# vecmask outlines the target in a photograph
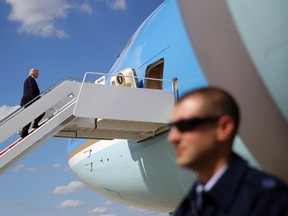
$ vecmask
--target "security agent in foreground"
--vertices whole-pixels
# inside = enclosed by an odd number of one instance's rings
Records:
[[[179,216],[194,216],[198,215],[205,216],[218,216],[222,215],[237,216],[266,216],[288,216],[288,188],[282,181],[268,174],[250,167],[244,160],[232,151],[232,143],[237,132],[240,120],[240,115],[238,106],[235,100],[225,91],[221,89],[213,87],[209,87],[186,93],[178,102],[172,115],[171,129],[168,138],[175,148],[177,163],[180,167],[188,168],[194,171],[198,174],[198,180],[180,204],[174,215]]]

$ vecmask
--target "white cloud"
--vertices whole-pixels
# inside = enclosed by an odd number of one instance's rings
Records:
[[[59,194],[63,195],[61,194],[65,194],[76,193],[82,191],[85,187],[85,186],[82,182],[78,181],[73,181],[71,182],[67,185],[59,186],[54,189],[53,194],[59,195]]]
[[[60,168],[61,166],[61,164],[60,163],[56,163],[51,166],[54,168]]]
[[[29,172],[38,172],[42,170],[46,170],[46,168],[44,167],[38,167],[40,168],[36,167],[30,167],[26,168],[26,171]]]
[[[15,173],[24,172],[31,172],[29,173],[34,172],[32,173],[43,171],[48,169],[49,168],[44,166],[40,167],[28,167],[24,164],[19,164],[18,166],[17,164],[13,170]]]
[[[125,10],[127,8],[126,1],[127,0],[108,0],[106,1],[109,7],[114,10]]]
[[[158,212],[147,210],[139,208],[131,207],[131,205],[128,209],[128,211],[134,215],[138,215],[139,216],[141,215],[146,216],[150,215],[157,216],[165,216],[169,215],[168,213]]]
[[[21,106],[15,106],[11,107],[4,105],[0,107],[0,120],[4,118],[14,111],[20,107]]]
[[[114,203],[111,201],[107,200],[104,204],[104,206],[112,206]]]
[[[63,168],[64,173],[65,172],[71,172],[71,171],[70,167],[66,166]]]
[[[64,201],[60,204],[55,207],[58,208],[63,209],[72,208],[78,208],[84,206],[84,203],[82,201],[78,200],[66,200]]]
[[[113,214],[109,214],[108,211],[109,213],[109,209],[104,207],[99,207],[95,208],[89,212],[88,211],[88,216],[116,216]]]
[[[81,12],[86,13],[91,15],[93,10],[92,11],[92,7],[87,3],[84,3],[80,5],[79,8]]]
[[[16,172],[17,173],[23,171],[21,170],[25,169],[25,165],[24,164],[20,164],[18,165],[13,169],[15,173]]]
[[[60,163],[56,163],[51,166],[47,166],[33,167],[28,167],[24,164],[19,164],[14,167],[13,170],[15,173],[24,172],[38,172],[47,170],[52,169],[60,169],[60,168],[64,171],[70,170],[69,168],[65,167],[63,167]]]
[[[71,1],[65,0],[24,0],[5,0],[7,4],[11,5],[11,11],[9,15],[8,20],[18,22],[20,25],[17,30],[20,33],[24,33],[42,37],[46,38],[49,37],[67,38],[69,36],[63,28],[59,24],[59,20],[64,20],[68,15],[70,11],[75,10],[79,11],[86,14],[92,14],[93,10],[92,6],[85,1],[80,2],[80,1],[71,3]],[[126,10],[127,7],[126,0],[105,0],[109,8],[113,10]]]
[[[56,37],[63,38],[68,37],[67,33],[63,30],[57,27],[55,23],[57,19],[62,19],[66,17],[69,9],[73,7],[69,4],[67,0],[40,0],[42,1],[36,0],[6,0],[6,3],[10,4],[12,8],[11,12],[8,18],[11,21],[15,21],[20,22],[20,26],[18,29],[19,32],[24,33],[45,37]]]

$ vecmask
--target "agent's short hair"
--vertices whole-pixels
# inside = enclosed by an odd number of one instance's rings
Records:
[[[178,101],[177,103],[182,103],[180,102],[188,98],[196,96],[200,96],[203,100],[203,106],[201,111],[203,115],[208,116],[220,116],[226,114],[232,117],[233,120],[235,125],[235,128],[233,132],[232,139],[235,136],[238,130],[240,122],[240,112],[239,107],[237,103],[233,97],[226,91],[218,87],[207,87],[199,89],[188,92],[181,97]]]
[[[34,71],[38,71],[39,70],[35,68],[31,68],[29,72],[29,75],[33,75]]]

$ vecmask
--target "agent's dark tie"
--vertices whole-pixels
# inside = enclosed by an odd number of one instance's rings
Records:
[[[203,198],[204,186],[201,184],[197,184],[196,187],[196,205],[198,210],[200,210],[202,206]]]

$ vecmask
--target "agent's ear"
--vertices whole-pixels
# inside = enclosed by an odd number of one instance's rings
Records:
[[[233,132],[235,128],[235,124],[233,118],[229,115],[222,115],[218,121],[217,133],[217,137],[218,141],[223,142],[228,141],[233,136]]]

